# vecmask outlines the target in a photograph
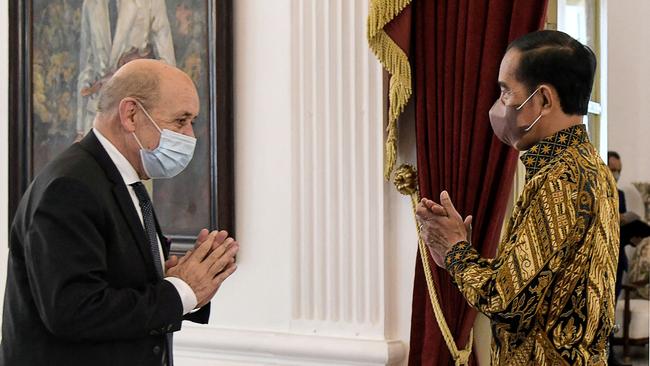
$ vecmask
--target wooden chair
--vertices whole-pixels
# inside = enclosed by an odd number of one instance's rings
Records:
[[[632,298],[632,294],[638,289],[646,285],[648,281],[640,283],[629,283],[627,272],[623,278],[622,295],[617,302],[616,311],[616,324],[621,326],[614,334],[614,339],[613,343],[623,345],[623,354],[624,362],[630,363],[630,346],[644,346],[649,343],[650,323],[650,301],[645,299]],[[625,253],[631,261],[635,254],[636,248],[629,246],[625,246]]]
[[[623,301],[619,301],[616,312],[617,323],[621,321],[622,325],[618,332],[615,334],[614,343],[623,345],[623,354],[624,362],[630,363],[630,346],[646,346],[649,342],[649,337],[650,305],[650,301],[642,299],[632,299],[630,295],[634,291],[641,286],[638,285],[623,284]]]

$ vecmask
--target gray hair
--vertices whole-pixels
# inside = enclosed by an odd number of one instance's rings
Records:
[[[157,102],[160,96],[160,80],[158,74],[154,72],[131,72],[127,73],[118,73],[109,79],[101,90],[98,101],[97,111],[104,114],[117,108],[121,100],[127,97],[132,97],[140,101],[143,106],[148,109],[149,107]]]

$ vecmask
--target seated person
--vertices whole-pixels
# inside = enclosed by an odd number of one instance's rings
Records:
[[[637,285],[641,286],[632,293],[632,297],[635,298],[650,299],[650,237],[647,237],[640,241],[635,250],[634,255],[631,259],[631,263],[629,267],[627,282],[632,285]]]

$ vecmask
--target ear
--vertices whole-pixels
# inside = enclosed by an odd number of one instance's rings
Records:
[[[118,106],[118,114],[122,128],[131,133],[135,131],[135,126],[136,124],[134,118],[138,108],[135,99],[128,97],[121,100]]]
[[[550,113],[553,109],[556,104],[559,106],[559,100],[557,94],[555,90],[552,86],[546,84],[542,84],[539,88],[538,94],[542,97],[542,109],[541,114],[546,115]]]

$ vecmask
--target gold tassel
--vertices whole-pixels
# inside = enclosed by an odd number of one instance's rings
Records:
[[[406,54],[385,32],[383,28],[392,20],[409,4],[412,0],[371,0],[367,26],[367,35],[369,46],[380,62],[390,75],[389,88],[389,110],[387,132],[387,137],[385,145],[385,154],[384,177],[389,180],[396,162],[397,148],[397,121],[399,116],[403,111],[412,94],[411,77],[411,68]]]
[[[428,258],[426,245],[421,238],[419,225],[415,224],[419,240],[419,250],[431,303],[437,323],[456,366],[467,365],[471,354],[473,342],[473,329],[471,330],[468,342],[465,349],[459,350],[456,344],[446,321],[439,302],[433,279],[432,272]],[[404,195],[410,196],[414,215],[416,211],[416,207],[420,199],[417,183],[417,172],[413,166],[404,163],[395,171],[394,184],[399,192]]]

